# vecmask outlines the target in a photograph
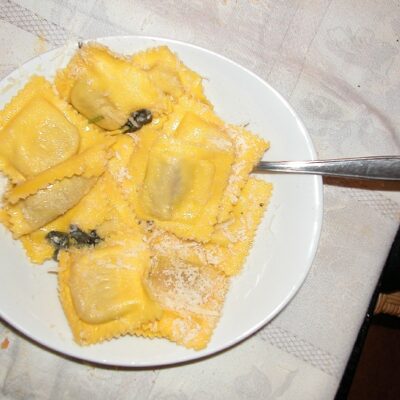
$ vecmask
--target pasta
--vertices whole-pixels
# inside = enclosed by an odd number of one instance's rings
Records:
[[[218,323],[232,277],[240,272],[253,243],[256,231],[272,194],[272,185],[249,175],[270,144],[242,127],[228,124],[218,117],[204,93],[201,76],[189,68],[166,46],[149,49],[132,55],[120,55],[99,44],[89,42],[79,48],[65,68],[57,72],[54,83],[35,75],[0,113],[0,169],[9,179],[0,214],[0,220],[22,244],[30,261],[39,265],[52,258],[58,262],[58,280],[59,298],[76,344],[91,345],[130,334],[146,338],[163,338],[198,351],[207,346]]]
[[[68,159],[72,156],[83,151],[105,136],[102,132],[86,122],[86,120],[76,113],[70,105],[60,99],[55,93],[50,83],[41,77],[34,76],[23,89],[0,113],[0,171],[4,172],[13,182],[19,183],[40,173]]]
[[[132,112],[139,109],[149,109],[154,113],[162,113],[168,109],[168,99],[160,88],[154,84],[147,73],[126,58],[116,55],[104,46],[94,44],[89,46],[84,46],[78,50],[66,69],[59,72],[56,78],[56,86],[61,96],[72,103],[75,108],[90,120],[106,130],[117,130],[123,126]]]

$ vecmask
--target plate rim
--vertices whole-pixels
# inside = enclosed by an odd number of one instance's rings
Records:
[[[312,175],[315,185],[315,200],[316,218],[314,226],[313,242],[309,252],[309,262],[299,279],[297,285],[293,286],[277,307],[261,321],[237,337],[228,341],[223,345],[216,349],[209,350],[203,349],[201,354],[191,353],[187,356],[176,361],[140,362],[117,362],[108,360],[104,358],[100,360],[89,356],[80,356],[68,350],[62,350],[50,344],[31,334],[17,323],[12,323],[12,318],[8,318],[0,307],[0,319],[17,331],[18,334],[22,334],[26,340],[53,353],[78,361],[100,366],[119,367],[127,369],[145,369],[154,367],[177,366],[199,361],[215,356],[232,348],[250,337],[269,323],[293,300],[305,281],[313,264],[320,241],[323,221],[324,199],[322,176]],[[189,42],[166,37],[147,35],[111,35],[79,40],[85,43],[92,41],[102,43],[112,40],[118,40],[141,39],[181,45],[192,48],[209,54],[233,65],[250,75],[271,91],[277,97],[296,120],[311,156],[311,161],[316,159],[317,153],[308,130],[295,110],[284,96],[269,83],[254,72],[235,61],[217,52]],[[29,59],[1,79],[2,83],[28,63],[46,54],[70,48],[71,42],[52,48]]]

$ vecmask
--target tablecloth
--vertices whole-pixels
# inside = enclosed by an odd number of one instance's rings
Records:
[[[0,75],[4,76],[22,63],[46,50],[80,38],[132,34],[159,36],[183,40],[214,50],[247,67],[266,80],[286,97],[304,121],[321,158],[330,157],[400,154],[400,4],[398,0],[247,0],[135,1],[75,0],[0,0]],[[305,283],[293,301],[270,323],[246,341],[216,356],[184,365],[158,369],[131,370],[97,367],[62,357],[25,339],[4,323],[0,325],[0,397],[6,399],[85,399],[91,396],[97,399],[161,399],[165,400],[208,399],[330,399],[334,396],[400,219],[399,185],[348,183],[333,179],[325,181],[323,229],[317,255]]]

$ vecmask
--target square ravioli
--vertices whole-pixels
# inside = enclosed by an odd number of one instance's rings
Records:
[[[150,150],[146,173],[141,189],[137,192],[136,212],[140,219],[155,220],[158,226],[174,232],[179,236],[206,241],[210,237],[215,223],[221,197],[228,180],[233,157],[231,153],[194,145],[183,140],[169,137],[161,137]]]
[[[149,295],[144,281],[149,265],[149,252],[138,231],[126,229],[110,237],[93,249],[80,249],[64,252],[60,255],[59,278],[59,291],[61,302],[70,325],[76,342],[82,345],[89,345],[126,334],[131,333],[145,322],[160,319],[162,312],[160,307]]]
[[[154,221],[157,226],[173,233],[180,237],[205,242],[209,241],[216,223],[227,220],[233,205],[237,202],[238,196],[250,173],[267,146],[266,142],[252,134],[237,127],[227,126],[217,117],[209,106],[187,97],[182,97],[172,112],[158,130],[148,130],[138,133],[138,145],[132,156],[129,168],[132,179],[131,201],[139,218]]]
[[[156,86],[161,88],[164,93],[176,101],[184,94],[196,98],[201,101],[208,103],[203,91],[202,80],[201,76],[187,67],[167,46],[159,46],[161,47],[151,48],[142,52],[136,53],[132,58],[133,63],[148,73],[149,77]]]
[[[154,84],[147,72],[143,70],[132,62],[129,57],[125,57],[114,53],[105,46],[89,43],[78,49],[66,68],[58,72],[55,80],[56,86],[61,96],[73,105],[80,113],[103,129],[111,131],[126,127],[130,116],[136,111],[145,109],[150,110],[153,116],[157,117],[168,110],[170,106],[169,98],[163,92],[161,88]]]
[[[198,265],[187,263],[182,260],[174,260],[164,257],[154,256],[147,280],[147,284],[150,292],[163,309],[163,313],[160,319],[143,325],[135,331],[136,334],[148,337],[163,337],[189,348],[198,350],[206,347],[212,335],[214,329],[219,319],[229,281],[226,276],[210,266],[204,265]]]
[[[197,101],[191,98],[183,96],[170,115],[164,126],[164,131],[172,135],[179,134],[182,125],[184,125],[188,115],[194,115],[205,122],[214,126],[224,133],[224,139],[217,137],[205,137],[205,142],[209,141],[220,146],[227,146],[228,140],[231,143],[235,156],[230,177],[222,198],[218,218],[218,223],[227,220],[233,205],[238,201],[238,197],[250,174],[254,167],[258,163],[269,146],[269,143],[263,139],[241,127],[224,123],[215,113],[210,106]],[[192,131],[192,137],[198,135],[199,127],[195,125],[195,127]]]
[[[80,201],[88,192],[96,182],[96,177],[89,178],[78,176],[71,177],[56,181],[46,188],[42,189],[13,205],[6,205],[5,209],[9,216],[8,222],[9,228],[12,231],[15,238],[28,234],[44,226],[66,212]]]
[[[58,164],[83,151],[98,141],[104,138],[104,134],[76,112],[69,104],[57,97],[50,83],[43,78],[35,75],[16,96],[5,107],[0,113],[0,171],[4,172],[15,184],[30,178]]]

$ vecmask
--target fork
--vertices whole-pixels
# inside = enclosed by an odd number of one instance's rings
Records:
[[[314,174],[326,176],[351,178],[356,179],[381,180],[388,180],[395,181],[400,180],[400,156],[376,156],[372,157],[347,158],[337,159],[316,160],[298,161],[260,161],[253,170],[253,173],[280,172],[286,173],[309,174]]]

